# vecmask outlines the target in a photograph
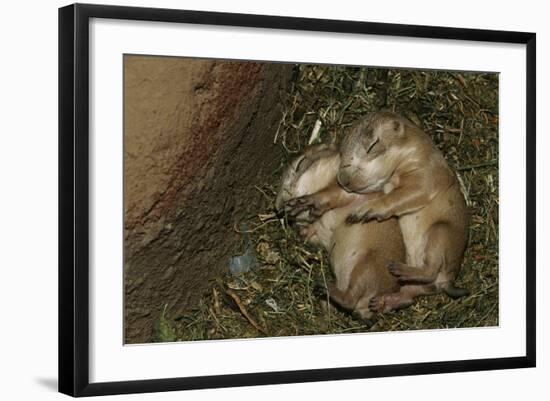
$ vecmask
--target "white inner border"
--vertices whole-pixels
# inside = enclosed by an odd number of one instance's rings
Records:
[[[525,355],[525,210],[525,127],[526,59],[525,46],[442,40],[434,40],[223,27],[132,21],[93,19],[90,28],[90,382],[96,382],[338,367],[519,356]],[[500,327],[487,328],[297,337],[265,339],[210,341],[131,346],[123,346],[123,291],[122,270],[123,248],[123,167],[122,62],[124,53],[195,57],[201,57],[443,69],[489,71],[500,71]]]

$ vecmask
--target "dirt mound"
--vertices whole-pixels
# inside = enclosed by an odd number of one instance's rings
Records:
[[[126,56],[124,60],[124,100],[125,282],[125,341],[130,344],[151,341],[152,324],[166,307],[166,317],[176,316],[195,305],[212,277],[227,266],[229,257],[234,253],[240,239],[233,229],[234,224],[253,210],[260,210],[266,205],[262,194],[253,187],[264,181],[280,164],[280,147],[272,142],[281,118],[280,95],[285,92],[293,67],[280,64],[204,60],[162,57]]]

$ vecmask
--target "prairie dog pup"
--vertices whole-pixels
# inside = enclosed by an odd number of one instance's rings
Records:
[[[296,222],[301,228],[300,232],[308,241],[322,246],[328,251],[332,268],[336,279],[335,283],[328,283],[328,294],[332,301],[366,319],[371,317],[373,313],[369,308],[369,303],[374,296],[398,292],[399,286],[396,278],[389,273],[386,266],[392,261],[405,261],[405,250],[400,230],[396,219],[390,219],[383,222],[373,222],[350,225],[346,223],[347,216],[361,204],[368,195],[348,193],[338,185],[336,176],[340,163],[340,158],[337,148],[325,145],[317,145],[306,149],[305,154],[292,161],[283,175],[282,184],[276,200],[276,209],[281,210],[285,209],[296,218]]]
[[[399,292],[374,299],[370,306],[374,311],[386,311],[411,305],[415,296],[443,290],[452,297],[464,296],[468,291],[454,287],[454,280],[461,266],[468,238],[469,213],[456,176],[426,133],[407,120],[393,113],[380,112],[367,115],[346,135],[341,146],[341,163],[337,181],[347,190],[356,193],[369,193],[376,190],[379,195],[361,204],[350,217],[351,221],[375,219],[381,221],[397,215],[406,247],[406,264],[397,261],[389,265],[389,270],[402,285]]]

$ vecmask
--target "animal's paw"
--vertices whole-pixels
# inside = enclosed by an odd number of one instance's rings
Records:
[[[320,297],[326,297],[328,293],[328,291],[324,281],[320,279],[318,279],[314,282],[313,286],[312,291],[315,296]]]
[[[321,208],[318,200],[316,196],[310,195],[306,195],[289,200],[285,205],[284,210],[291,216],[295,217],[304,212],[308,210],[310,214],[314,215],[318,214]]]
[[[387,267],[389,271],[392,275],[396,275],[398,273],[398,269],[399,263],[394,261],[391,261],[387,266]]]
[[[284,206],[284,211],[288,214],[293,216],[305,210],[309,207],[307,203],[307,199],[304,197],[297,197],[299,198],[294,198],[287,201]]]
[[[353,213],[355,214],[350,214],[346,219],[346,223],[350,225],[351,224],[356,224],[362,222],[362,218],[360,215]]]
[[[383,221],[391,217],[389,213],[378,211],[371,209],[364,208],[357,212],[349,215],[346,220],[346,223],[350,224],[361,223],[365,223],[372,220]]]
[[[368,306],[370,311],[377,313],[385,312],[384,311],[385,307],[385,303],[384,296],[374,296],[369,300],[369,304]]]
[[[412,280],[412,277],[409,269],[403,263],[392,261],[387,266],[389,271],[393,276],[397,278],[399,283],[402,284],[408,282]]]
[[[369,311],[359,311],[355,310],[352,314],[356,320],[357,320],[363,325],[370,329],[377,321],[373,311],[367,310]]]
[[[372,212],[370,208],[366,207],[361,207],[363,208],[359,208],[356,212],[351,214],[347,217],[346,222],[349,224],[353,224],[365,222],[370,221]]]
[[[365,213],[363,220],[364,222],[368,221],[375,220],[379,222],[389,219],[392,215],[390,212],[384,210],[380,210],[370,209]]]

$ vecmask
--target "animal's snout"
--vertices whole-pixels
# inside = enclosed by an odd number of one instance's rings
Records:
[[[341,187],[345,189],[345,190],[349,192],[348,188],[351,180],[350,177],[350,176],[347,172],[343,171],[339,171],[337,175],[337,180]]]
[[[280,219],[284,218],[285,214],[285,213],[284,209],[279,207],[278,209],[276,206],[275,210],[275,214],[278,219]]]
[[[281,191],[276,198],[275,203],[275,211],[277,215],[277,217],[281,218],[284,214],[284,209],[283,207],[286,200],[287,200],[285,196],[283,196],[283,191]]]

